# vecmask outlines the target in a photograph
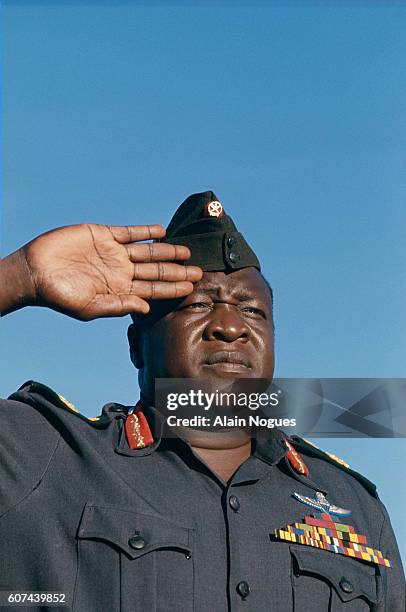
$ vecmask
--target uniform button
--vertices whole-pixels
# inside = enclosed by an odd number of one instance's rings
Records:
[[[227,245],[230,249],[231,248],[236,244],[236,238],[233,236],[229,236],[227,240]]]
[[[141,535],[138,534],[131,537],[128,542],[131,548],[136,549],[142,549],[145,547],[146,543],[144,539]]]
[[[235,495],[231,495],[229,499],[229,504],[232,509],[236,512],[240,509],[240,504],[239,500]]]
[[[340,588],[346,593],[351,593],[354,591],[354,587],[352,583],[349,580],[344,577],[342,577],[339,583]]]
[[[247,581],[240,581],[237,585],[237,591],[239,595],[243,598],[245,598],[249,595],[250,591],[250,587]]]
[[[229,258],[232,263],[237,263],[240,259],[240,255],[237,253],[233,251],[231,251],[229,255]]]

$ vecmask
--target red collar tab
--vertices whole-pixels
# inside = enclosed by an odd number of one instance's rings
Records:
[[[307,466],[299,454],[295,449],[291,443],[285,438],[284,441],[287,448],[288,452],[286,456],[292,468],[299,474],[308,477],[309,475],[309,470]]]
[[[135,407],[127,416],[125,424],[125,428],[128,445],[132,449],[141,449],[152,445],[154,441],[148,422],[141,408]]]

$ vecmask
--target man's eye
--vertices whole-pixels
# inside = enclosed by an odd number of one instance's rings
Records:
[[[210,309],[212,304],[200,302],[196,302],[196,303],[189,304],[184,306],[185,309]]]
[[[255,307],[244,307],[246,308],[242,308],[242,311],[248,314],[250,314],[254,316],[260,316],[264,318],[266,318],[264,311]]]

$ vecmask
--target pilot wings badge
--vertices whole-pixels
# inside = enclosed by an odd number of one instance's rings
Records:
[[[339,516],[344,517],[351,515],[351,511],[347,509],[339,507],[335,505],[330,503],[326,498],[324,494],[320,492],[316,492],[315,498],[311,498],[306,496],[301,495],[295,492],[293,495],[296,499],[305,504],[321,512]]]

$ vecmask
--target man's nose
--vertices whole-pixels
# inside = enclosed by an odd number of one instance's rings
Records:
[[[228,304],[216,304],[213,309],[210,319],[204,331],[204,339],[209,340],[216,340],[226,342],[234,342],[238,340],[243,342],[247,342],[249,337],[249,329],[236,307]]]

